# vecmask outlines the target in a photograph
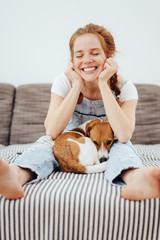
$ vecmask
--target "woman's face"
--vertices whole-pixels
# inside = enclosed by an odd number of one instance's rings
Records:
[[[91,82],[96,80],[103,69],[104,63],[106,60],[106,56],[101,45],[101,43],[99,39],[95,34],[89,33],[90,34],[85,34],[80,36],[75,39],[73,49],[73,62],[74,70],[86,81]]]

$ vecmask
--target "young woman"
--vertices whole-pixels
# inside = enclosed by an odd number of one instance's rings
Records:
[[[51,100],[47,116],[45,120],[46,136],[41,137],[33,146],[18,158],[10,167],[5,160],[0,159],[0,194],[9,199],[17,199],[23,197],[24,193],[22,186],[29,181],[33,182],[47,177],[58,165],[53,155],[53,143],[55,138],[64,131],[71,130],[86,121],[95,118],[108,119],[115,134],[118,140],[112,147],[109,154],[109,158],[107,168],[105,175],[107,180],[114,184],[126,185],[122,191],[122,197],[131,200],[139,200],[160,197],[160,168],[144,168],[133,147],[129,140],[131,139],[135,125],[135,113],[137,102],[137,91],[132,83],[124,80],[121,76],[117,75],[118,68],[113,58],[115,51],[115,46],[113,36],[104,28],[95,24],[90,24],[82,28],[78,29],[73,35],[70,40],[71,62],[66,72],[59,75],[54,82],[51,91]]]

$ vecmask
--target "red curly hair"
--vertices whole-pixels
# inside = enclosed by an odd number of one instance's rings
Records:
[[[84,27],[85,28],[80,28],[74,33],[70,39],[69,46],[70,47],[71,59],[73,59],[74,52],[73,51],[74,42],[76,38],[84,34],[91,33],[97,35],[99,39],[104,52],[107,58],[112,57],[113,57],[116,51],[114,39],[110,32],[108,31],[102,26],[97,25],[93,24],[89,24]],[[117,79],[117,73],[115,73],[110,79],[110,86],[111,90],[115,93],[116,97],[120,94],[120,90],[117,85],[118,80]],[[81,92],[78,100],[78,104],[80,104],[82,102],[83,98],[83,94]],[[118,97],[117,100],[118,101],[119,101]]]

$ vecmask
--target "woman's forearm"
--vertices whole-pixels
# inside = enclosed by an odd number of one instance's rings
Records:
[[[107,86],[107,82],[103,82],[99,83],[99,86],[104,104],[106,114],[113,130],[119,141],[124,142],[125,142],[129,141],[131,137],[134,130],[134,121],[130,121],[130,120],[121,108],[114,97],[108,85]]]
[[[46,134],[52,136],[53,139],[55,139],[60,133],[64,131],[64,130],[68,124],[72,116],[77,103],[81,88],[78,84],[74,84],[72,88],[68,94],[65,98],[56,109],[55,109],[54,105],[52,108],[52,101],[45,122]]]

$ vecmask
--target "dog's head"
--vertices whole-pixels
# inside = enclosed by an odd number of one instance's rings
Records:
[[[96,146],[98,153],[98,157],[100,162],[106,161],[108,158],[108,154],[113,143],[114,139],[114,135],[110,125],[108,121],[103,121],[99,119],[96,119],[91,121],[86,124],[85,135],[91,138],[91,139]]]

